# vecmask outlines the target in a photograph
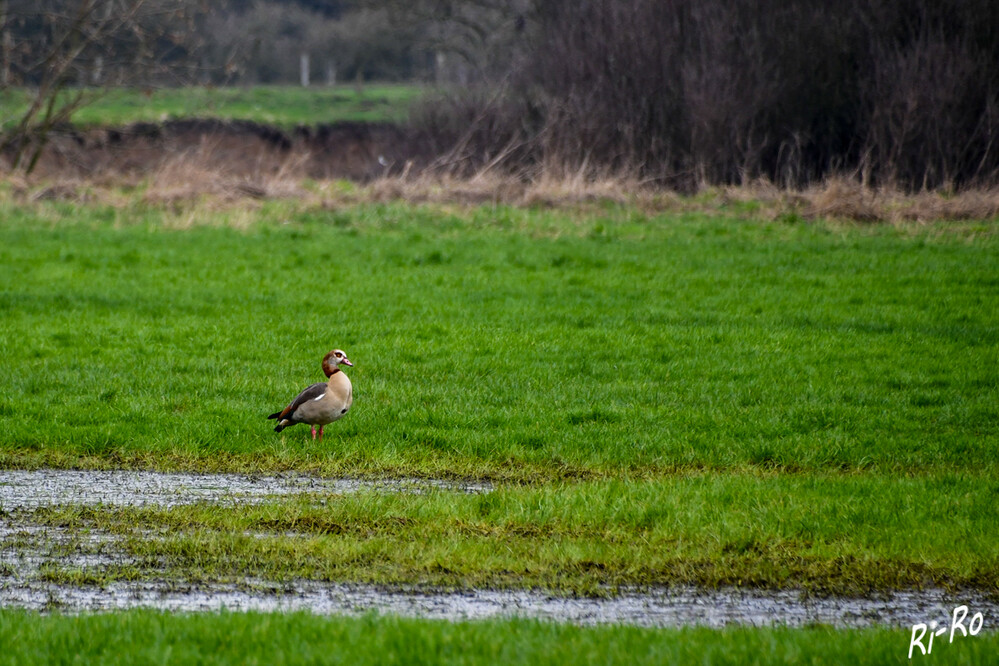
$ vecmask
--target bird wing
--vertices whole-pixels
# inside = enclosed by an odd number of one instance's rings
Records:
[[[282,411],[278,417],[279,421],[288,418],[293,418],[296,411],[304,404],[311,400],[315,400],[321,398],[325,393],[327,389],[327,383],[321,382],[309,386],[305,389]]]

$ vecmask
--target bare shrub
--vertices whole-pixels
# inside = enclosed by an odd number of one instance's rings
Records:
[[[871,76],[865,81],[864,98],[869,125],[867,137],[868,157],[877,168],[882,180],[926,187],[952,184],[957,181],[973,181],[989,174],[996,164],[995,134],[999,129],[995,92],[982,85],[980,77],[983,73],[969,47],[955,39],[948,39],[940,35],[922,34],[904,47],[897,44],[879,44],[875,51]]]
[[[113,86],[150,85],[165,80],[176,82],[193,66],[190,61],[199,45],[190,27],[202,14],[201,8],[190,0],[49,0],[45,2],[31,2],[24,0],[1,0],[0,8],[0,40],[3,44],[0,66],[0,92],[14,85],[29,86],[29,104],[9,119],[0,109],[0,121],[13,120],[12,128],[0,134],[0,153],[11,168],[22,168],[29,173],[34,169],[51,134],[70,120],[74,112]]]
[[[869,186],[888,185],[912,189],[990,184],[999,179],[999,158],[995,146],[999,124],[999,4],[985,0],[916,0],[910,3],[873,3],[869,1],[773,0],[549,0],[534,4],[527,56],[511,72],[501,101],[480,94],[442,105],[416,122],[443,145],[458,145],[462,161],[473,170],[501,155],[499,166],[518,174],[547,164],[586,165],[615,172],[635,172],[658,183],[688,191],[710,184],[746,183],[762,178],[793,189],[845,173]]]

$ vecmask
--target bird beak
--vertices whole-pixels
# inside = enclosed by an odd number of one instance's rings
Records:
[[[341,362],[341,363],[351,367],[353,367],[353,363],[347,358],[345,356]]]

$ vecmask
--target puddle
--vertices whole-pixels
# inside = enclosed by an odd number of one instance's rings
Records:
[[[207,501],[226,503],[262,502],[269,497],[311,493],[318,494],[344,494],[366,491],[420,493],[436,490],[470,493],[490,492],[493,488],[489,483],[457,482],[429,479],[369,480],[336,478],[328,479],[298,475],[256,476],[244,475],[165,473],[141,471],[27,470],[0,470],[0,510],[29,509],[59,504],[137,506],[149,505],[172,506]]]
[[[65,612],[119,610],[142,607],[173,611],[307,611],[319,614],[361,614],[373,611],[405,616],[456,621],[517,616],[586,625],[614,623],[651,627],[722,626],[734,625],[798,627],[816,623],[845,627],[880,625],[907,628],[918,622],[946,622],[954,607],[963,604],[987,617],[997,617],[999,605],[975,594],[954,596],[939,590],[897,592],[874,599],[841,598],[807,599],[794,591],[772,592],[730,590],[708,591],[686,588],[626,593],[614,598],[562,598],[531,591],[480,590],[461,593],[442,593],[384,589],[372,586],[301,581],[287,585],[257,585],[253,591],[234,585],[185,586],[166,582],[116,582],[103,588],[65,586],[39,582],[30,584],[0,579],[0,605],[42,610],[57,608]]]
[[[56,583],[45,579],[45,567],[78,569],[98,575],[109,566],[133,563],[120,547],[122,536],[99,531],[9,523],[0,517],[0,607],[19,607],[43,611],[57,608],[66,612],[101,611],[148,608],[170,611],[306,611],[318,614],[358,614],[375,612],[444,620],[467,620],[517,616],[588,625],[610,623],[657,627],[748,625],[752,626],[783,625],[795,627],[818,623],[842,627],[881,625],[908,627],[918,622],[942,621],[961,603],[989,618],[999,617],[999,601],[974,592],[955,595],[936,589],[901,591],[868,598],[811,598],[797,591],[709,590],[687,587],[629,590],[610,598],[568,598],[527,590],[482,590],[446,592],[303,580],[282,584],[251,578],[241,584],[190,584],[183,580],[118,581],[102,586]],[[163,535],[142,532],[153,540]]]
[[[133,559],[122,553],[118,545],[120,537],[100,531],[72,531],[65,528],[23,524],[12,524],[0,517],[0,571],[6,571],[8,576],[22,581],[37,576],[45,565],[51,564],[60,568],[97,569],[111,565],[132,563]]]
[[[309,581],[282,584],[250,579],[241,584],[191,585],[182,580],[156,581],[117,581],[104,586],[59,584],[46,579],[45,567],[74,568],[99,574],[105,567],[132,562],[121,549],[121,535],[59,527],[42,527],[9,514],[0,516],[0,606],[72,612],[151,608],[172,611],[307,611],[319,614],[361,614],[369,611],[443,620],[466,620],[518,616],[587,625],[613,623],[658,627],[749,625],[753,626],[825,624],[842,627],[881,625],[907,628],[918,622],[945,622],[955,606],[965,604],[989,618],[999,617],[999,601],[979,593],[953,595],[937,589],[901,591],[870,598],[812,598],[795,591],[704,590],[690,587],[628,591],[610,598],[564,598],[535,591],[477,590],[457,593]],[[205,501],[224,503],[262,502],[270,497],[309,494],[338,494],[367,491],[424,493],[435,490],[469,493],[490,492],[490,484],[411,479],[374,481],[317,478],[298,475],[257,476],[166,473],[132,471],[0,470],[0,511],[27,510],[58,504],[153,505],[170,506]]]

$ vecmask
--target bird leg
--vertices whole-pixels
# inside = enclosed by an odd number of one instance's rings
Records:
[[[315,440],[316,438],[316,429],[314,425],[312,425],[311,428],[312,439]]]
[[[322,440],[323,434],[323,427],[325,427],[321,425],[319,428],[318,435],[319,433],[319,439]]]

